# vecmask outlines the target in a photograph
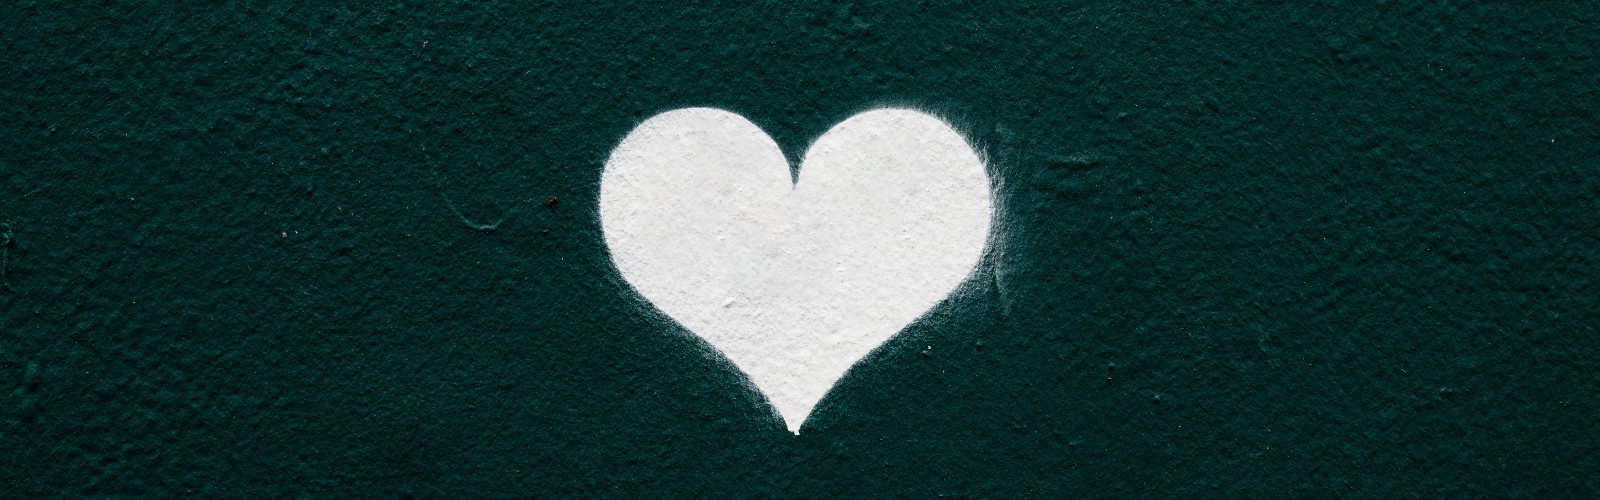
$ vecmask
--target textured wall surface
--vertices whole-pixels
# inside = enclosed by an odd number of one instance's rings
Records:
[[[158,1],[47,2],[0,2],[0,222],[10,222],[0,300],[0,489],[20,495],[464,496],[619,494],[1082,496],[1595,496],[1600,480],[1600,4],[1592,2],[1172,2],[561,2],[235,2],[213,8]],[[821,404],[802,436],[792,436],[731,368],[694,337],[650,310],[617,276],[605,251],[595,206],[602,161],[641,119],[670,108],[716,105],[751,117],[794,157],[829,126],[863,109],[911,105],[947,118],[984,149],[996,178],[1003,236],[978,279],[860,364]]]

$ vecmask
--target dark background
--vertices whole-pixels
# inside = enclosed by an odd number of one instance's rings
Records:
[[[6,1],[0,13],[0,219],[11,227],[0,303],[0,485],[7,495],[484,496],[587,494],[789,496],[1594,496],[1600,487],[1600,29],[1596,2],[995,2],[769,3],[440,1],[436,2],[70,2]],[[999,240],[979,277],[844,378],[797,437],[789,434],[737,372],[694,337],[656,314],[620,281],[605,252],[594,203],[606,155],[632,126],[656,112],[687,106],[727,107],[765,127],[794,158],[830,125],[866,108],[913,106],[946,117],[987,153],[1001,201]],[[494,232],[469,228],[445,200],[477,224],[505,220]]]

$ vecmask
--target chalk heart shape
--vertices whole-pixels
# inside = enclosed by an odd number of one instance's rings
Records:
[[[617,268],[631,286],[668,316],[715,347],[745,373],[795,434],[820,400],[855,363],[947,297],[976,268],[988,240],[993,209],[985,164],[961,135],[937,117],[906,109],[878,109],[857,114],[826,131],[806,152],[796,181],[779,146],[756,125],[736,113],[710,108],[686,108],[661,113],[640,124],[621,141],[606,163],[600,190],[600,214],[606,243]]]

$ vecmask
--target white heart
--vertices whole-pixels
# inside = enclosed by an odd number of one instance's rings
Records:
[[[856,362],[941,301],[974,270],[986,247],[992,212],[988,179],[983,162],[961,135],[937,117],[911,110],[881,109],[860,113],[831,128],[808,149],[796,182],[791,180],[789,164],[778,145],[752,122],[732,112],[708,108],[686,108],[661,113],[640,124],[623,139],[608,160],[602,178],[599,209],[606,242],[617,269],[641,296],[725,355],[748,376],[795,433],[823,396]]]

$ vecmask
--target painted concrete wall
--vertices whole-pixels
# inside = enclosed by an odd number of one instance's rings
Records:
[[[1594,496],[1597,483],[1600,236],[1600,10],[1591,2],[1380,2],[1366,5],[1248,2],[704,2],[251,2],[198,8],[175,2],[9,2],[0,3],[0,222],[5,222],[0,297],[0,489],[17,495],[400,496],[968,496],[973,497]],[[609,254],[601,204],[603,175],[616,147],[652,115],[696,106],[736,112],[769,137],[805,189],[804,153],[838,124],[869,109],[910,109],[939,118],[981,158],[991,186],[993,235],[969,279],[836,382],[794,434],[736,365],[637,292]]]

